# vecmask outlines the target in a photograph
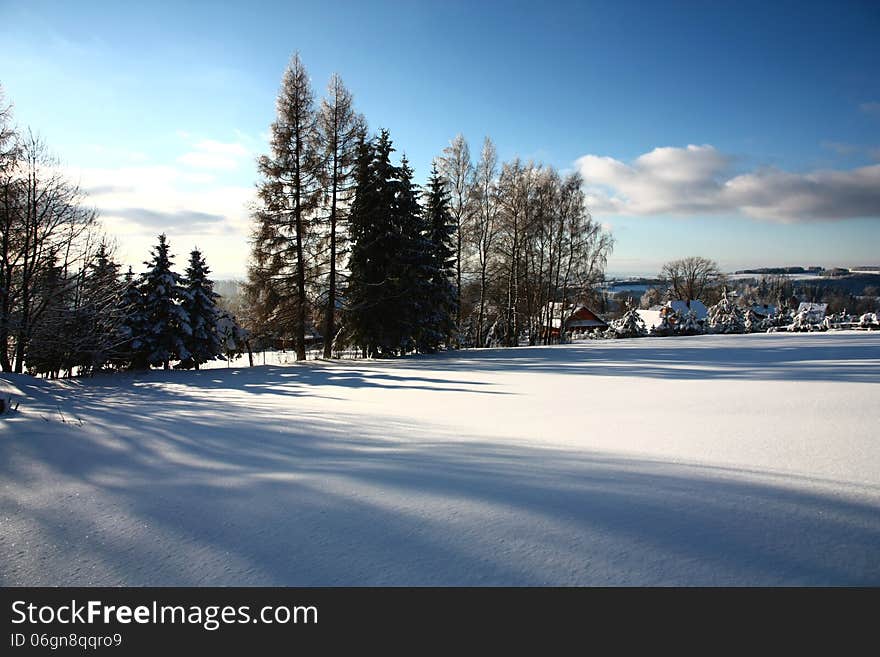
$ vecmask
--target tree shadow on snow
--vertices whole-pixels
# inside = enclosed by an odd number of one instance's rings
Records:
[[[297,413],[296,419],[271,414],[256,401],[251,413],[242,402],[223,404],[224,394],[241,393],[218,382],[214,399],[195,398],[176,386],[133,388],[107,402],[101,389],[79,391],[77,401],[90,430],[56,423],[58,432],[37,433],[25,440],[0,440],[0,513],[29,528],[30,550],[11,547],[13,532],[0,539],[0,584],[251,585],[807,585],[880,585],[880,487],[857,487],[794,476],[520,445],[454,435],[448,427],[418,425],[391,417]],[[137,433],[118,430],[120,426],[137,426]]]
[[[443,371],[535,372],[578,375],[641,377],[676,380],[834,381],[880,383],[880,335],[844,336],[828,333],[815,335],[758,334],[737,336],[704,336],[593,341],[560,346],[483,349],[470,352],[451,352],[410,360],[413,367],[435,367]]]

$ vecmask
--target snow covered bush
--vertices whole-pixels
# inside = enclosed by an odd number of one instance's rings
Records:
[[[787,310],[782,310],[763,319],[760,323],[760,329],[767,332],[775,332],[783,327],[787,327],[793,322],[793,314]]]
[[[859,327],[865,329],[872,330],[876,330],[880,329],[880,320],[877,313],[864,313],[859,320]]]
[[[679,335],[697,335],[703,333],[703,328],[697,318],[697,316],[693,309],[689,309],[680,320],[676,328]]]
[[[233,315],[225,311],[218,311],[218,315],[216,323],[216,332],[220,339],[223,352],[228,359],[235,358],[241,355],[247,348],[247,341],[250,337],[249,332],[240,326]]]
[[[792,322],[788,327],[788,330],[794,332],[808,332],[825,330],[824,326],[814,322],[812,314],[807,310],[803,310],[795,315]]]
[[[743,323],[745,332],[750,333],[755,332],[761,329],[762,321],[754,311],[753,309],[749,307],[744,311],[743,315],[744,319]]]

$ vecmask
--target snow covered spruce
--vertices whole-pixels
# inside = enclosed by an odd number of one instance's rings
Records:
[[[191,252],[188,266],[183,277],[172,270],[172,261],[166,237],[162,233],[147,265],[148,269],[138,282],[131,285],[127,293],[126,320],[129,335],[124,355],[130,368],[160,366],[168,370],[172,361],[177,361],[176,368],[187,369],[196,368],[209,361],[226,356],[229,351],[235,351],[247,337],[230,314],[217,307],[218,296],[213,290],[213,282],[207,277],[210,272],[199,250],[195,249]]]

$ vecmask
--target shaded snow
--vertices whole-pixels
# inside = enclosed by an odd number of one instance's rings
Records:
[[[57,383],[3,375],[4,387],[21,401],[19,412],[0,417],[0,585],[261,585],[880,584],[880,335],[853,332],[802,335],[774,334],[599,341],[565,346],[473,351],[388,362],[354,361],[127,375]]]

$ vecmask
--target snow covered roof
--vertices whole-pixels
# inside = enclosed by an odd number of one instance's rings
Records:
[[[655,309],[645,310],[640,309],[636,311],[645,324],[648,329],[658,326],[661,322],[661,314],[660,310],[653,310]]]
[[[562,324],[562,317],[566,318],[565,322],[566,328],[570,329],[577,328],[594,328],[607,326],[607,323],[586,306],[582,305],[564,307],[566,306],[560,302],[551,302],[544,307],[551,313],[549,326],[554,329],[559,329]]]
[[[701,320],[706,319],[708,315],[708,311],[705,305],[700,300],[694,300],[690,301],[690,306],[688,306],[688,302],[684,300],[676,300],[672,301],[668,301],[665,305],[665,307],[670,308],[679,315],[683,315],[687,314],[688,310],[692,310],[695,314],[697,320]]]
[[[811,314],[817,314],[821,313],[821,316],[824,317],[827,310],[827,303],[819,303],[801,302],[798,307],[797,312],[807,312]]]
[[[752,307],[753,312],[760,316],[767,317],[771,316],[776,314],[776,307],[773,305],[754,304]]]

